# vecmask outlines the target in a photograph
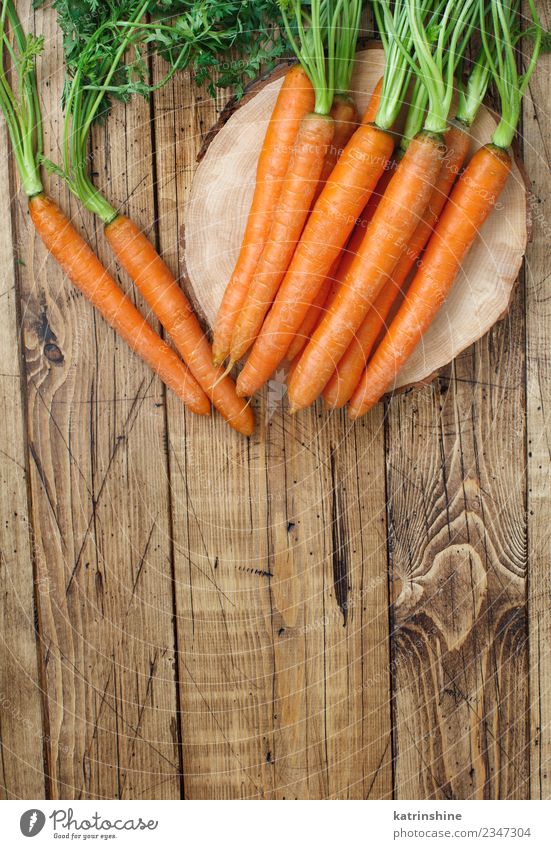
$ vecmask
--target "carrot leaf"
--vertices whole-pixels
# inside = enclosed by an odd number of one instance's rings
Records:
[[[540,54],[545,46],[544,32],[535,8],[534,0],[528,0],[531,23],[529,30],[529,38],[524,41],[531,41],[531,49],[526,51],[526,70],[520,72],[516,48],[522,35],[516,3],[512,0],[490,0],[490,8],[488,12],[483,0],[479,0],[480,4],[480,25],[482,41],[486,58],[501,105],[501,119],[491,140],[496,146],[506,149],[511,145],[520,119],[522,100],[536,66]]]
[[[6,121],[18,170],[24,190],[29,197],[40,193],[43,189],[40,177],[40,168],[39,161],[43,147],[42,123],[38,97],[35,64],[36,57],[43,52],[43,39],[24,33],[19,20],[13,0],[3,0],[0,19],[0,106]],[[10,81],[9,69],[14,83]]]

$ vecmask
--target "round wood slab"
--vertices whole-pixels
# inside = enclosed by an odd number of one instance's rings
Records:
[[[190,199],[185,212],[186,267],[193,298],[211,327],[238,254],[253,193],[256,165],[267,126],[284,74],[281,69],[275,76],[260,84],[233,110],[229,109],[209,137],[193,182]],[[507,312],[528,239],[526,188],[520,169],[515,164],[503,193],[490,217],[481,229],[446,302],[415,352],[398,376],[396,388],[428,381],[445,365],[484,334]],[[383,70],[384,61],[382,49],[369,48],[358,53],[351,87],[361,114]],[[472,129],[471,153],[490,140],[497,121],[489,110],[482,108]]]

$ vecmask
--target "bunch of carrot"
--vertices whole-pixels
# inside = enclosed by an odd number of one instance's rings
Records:
[[[241,251],[216,321],[213,350],[217,364],[228,359],[230,367],[250,351],[236,385],[240,397],[254,394],[283,361],[289,360],[288,393],[292,413],[309,405],[321,394],[329,409],[348,405],[352,420],[366,413],[394,384],[399,372],[439,310],[453,284],[465,256],[504,187],[511,168],[510,148],[519,119],[521,101],[542,48],[542,31],[533,3],[529,0],[531,49],[525,73],[519,73],[515,50],[522,34],[516,0],[372,0],[386,58],[385,72],[360,123],[337,156],[327,153],[321,166],[321,152],[331,139],[330,107],[337,102],[331,84],[343,12],[356,22],[361,4],[320,2],[307,30],[299,28],[302,40],[289,38],[300,61],[283,82],[259,160],[255,192]],[[492,78],[501,102],[501,118],[490,144],[477,151],[466,166],[470,128]],[[399,111],[406,98],[410,105],[401,141],[392,130]],[[306,16],[299,1],[283,4],[301,25]],[[452,115],[453,95],[459,88],[459,107]],[[465,69],[468,47],[475,57]],[[356,36],[349,41],[352,60]]]
[[[255,422],[246,397],[257,391],[284,359],[289,360],[289,397],[292,411],[308,406],[321,394],[329,408],[348,406],[352,419],[364,414],[389,388],[440,308],[479,229],[492,210],[511,169],[510,147],[520,116],[521,101],[542,47],[542,31],[533,3],[529,0],[531,52],[525,72],[519,73],[515,50],[522,34],[517,0],[371,0],[386,57],[385,71],[361,120],[349,91],[364,0],[279,0],[283,27],[299,62],[285,76],[269,125],[258,164],[256,186],[239,257],[221,305],[211,348],[176,278],[143,231],[108,202],[87,172],[90,129],[106,113],[109,98],[153,90],[144,78],[140,49],[157,40],[173,57],[167,78],[187,64],[202,36],[217,50],[221,37],[208,20],[193,18],[193,28],[147,17],[174,4],[141,0],[92,5],[95,17],[76,50],[68,50],[62,168],[43,159],[42,121],[34,64],[43,42],[23,32],[13,0],[1,0],[0,100],[33,223],[45,245],[69,277],[127,343],[195,413],[208,415],[211,402],[236,431],[250,436]],[[42,186],[40,165],[45,164],[62,179],[82,204],[102,222],[107,243],[173,341],[175,351],[152,329]],[[492,140],[465,165],[469,144],[468,132],[492,78],[501,101],[501,119]],[[474,32],[480,33],[480,46],[467,76],[464,72],[465,56]],[[410,104],[401,140],[393,129],[405,101]],[[228,372],[247,353],[247,359],[235,386]],[[455,88],[460,88],[456,116],[450,115]],[[58,0],[60,17],[70,6]]]
[[[198,32],[190,33],[178,18],[177,26],[160,18],[150,25],[146,17],[156,5],[150,0],[128,0],[123,4],[107,4],[103,11],[96,5],[93,13],[104,18],[93,22],[69,71],[64,100],[66,113],[63,142],[63,168],[44,160],[41,113],[34,62],[44,46],[41,40],[24,33],[13,0],[2,0],[0,24],[0,105],[8,127],[22,186],[28,197],[30,217],[45,246],[71,280],[116,331],[194,413],[209,415],[211,401],[234,430],[249,436],[255,424],[250,406],[237,396],[234,382],[212,363],[212,350],[179,284],[150,241],[133,222],[115,210],[93,184],[88,173],[88,143],[92,124],[106,113],[107,99],[119,89],[124,100],[132,92],[149,90],[144,81],[140,48],[158,38],[165,53],[170,42],[178,51],[166,79],[189,61]],[[119,262],[138,287],[174,343],[178,353],[158,335],[111,276],[56,203],[45,194],[40,172],[42,163],[63,179],[82,204],[104,223],[106,238]],[[204,28],[206,38],[219,39],[211,30],[211,21],[201,19],[193,23]],[[3,62],[8,59],[14,82]],[[130,64],[125,65],[125,54],[131,54]],[[65,6],[58,2],[61,16]]]

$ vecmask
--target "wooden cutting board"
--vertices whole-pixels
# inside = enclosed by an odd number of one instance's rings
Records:
[[[207,139],[194,180],[185,216],[186,248],[186,268],[195,304],[211,327],[238,254],[254,187],[256,165],[268,121],[282,83],[285,70],[280,68],[272,76],[257,84],[245,99],[228,107]],[[466,260],[446,303],[398,378],[396,388],[427,382],[445,365],[482,336],[507,312],[528,239],[526,188],[522,172],[516,163],[507,185],[494,211],[482,228]],[[358,53],[351,86],[361,114],[365,108],[384,67],[383,50],[372,46]],[[479,147],[489,141],[496,125],[496,117],[483,106],[472,129],[471,154]]]

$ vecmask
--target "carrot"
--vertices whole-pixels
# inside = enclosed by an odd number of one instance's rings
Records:
[[[171,336],[178,351],[185,361],[196,380],[231,427],[249,437],[255,427],[252,410],[237,397],[233,381],[223,374],[223,370],[212,364],[211,349],[186,297],[170,270],[147,238],[133,222],[123,215],[119,215],[105,227],[105,235],[118,260],[144,296],[165,329]]]
[[[362,118],[362,123],[364,124],[375,123],[380,104],[382,91],[383,89],[384,77],[381,77],[377,82],[371,95],[365,112]]]
[[[522,99],[534,70],[542,48],[543,32],[533,1],[528,0],[533,29],[532,55],[523,74],[519,73],[513,49],[520,36],[518,5],[501,0],[491,0],[489,12],[481,6],[480,22],[484,59],[478,62],[473,75],[473,89],[462,96],[459,113],[463,118],[468,112],[472,94],[481,91],[487,85],[485,65],[489,68],[501,101],[501,118],[490,143],[476,152],[453,190],[405,299],[362,377],[351,401],[349,413],[353,420],[367,412],[392,385],[400,369],[413,351],[440,308],[454,282],[462,262],[505,185],[512,166],[511,156],[508,152],[520,118]],[[492,38],[487,37],[487,14],[492,23]]]
[[[79,289],[118,334],[149,366],[161,379],[193,412],[203,415],[210,415],[210,405],[206,395],[173,350],[158,336],[107,272],[91,249],[56,204],[42,192],[29,198],[30,215],[36,230],[48,250],[74,285]]]
[[[439,217],[469,149],[470,139],[468,133],[459,126],[452,126],[446,135],[446,151],[439,175],[426,210],[409,243],[404,250],[389,281],[385,284],[338,364],[335,372],[323,391],[324,402],[328,408],[339,408],[345,405],[352,395],[358,383],[374,344],[410,272],[433,232]]]
[[[297,133],[303,117],[314,109],[314,89],[308,77],[300,65],[296,65],[287,72],[268,125],[257,167],[255,188],[240,252],[233,272],[224,294],[218,313],[214,330],[213,347],[214,363],[221,364],[229,354],[235,321],[247,294],[256,266],[269,234],[273,216],[279,197]]]
[[[231,379],[212,364],[212,351],[188,302],[173,275],[148,239],[133,222],[116,211],[92,182],[88,169],[88,146],[91,127],[106,106],[105,99],[119,80],[124,53],[134,47],[144,13],[143,7],[137,8],[123,28],[113,21],[108,36],[100,26],[78,54],[77,65],[67,89],[65,101],[66,109],[62,150],[64,167],[61,173],[70,189],[90,212],[97,216],[104,224],[106,237],[118,260],[142,293],[168,333],[172,335],[176,347],[201,387],[232,428],[248,436],[253,430],[252,411],[238,399]],[[116,46],[98,66],[97,60],[98,48],[105,48],[105,38],[111,38]]]
[[[350,93],[350,84],[354,65],[357,42],[362,11],[362,3],[357,0],[344,1],[343,6],[344,16],[338,21],[339,28],[335,35],[334,45],[329,34],[331,72],[334,76],[334,96],[330,114],[334,121],[334,134],[332,143],[327,152],[318,187],[315,194],[314,201],[318,198],[338,159],[359,124],[359,113],[354,99]],[[364,117],[364,122],[375,120],[381,94],[382,78],[374,89],[368,108],[368,117]]]
[[[334,131],[326,153],[320,177],[314,195],[314,201],[319,196],[338,159],[357,126],[358,120],[358,111],[353,99],[348,95],[336,94],[331,109]],[[304,346],[312,330],[317,324],[320,314],[320,310],[326,299],[330,287],[329,283],[322,288],[312,304],[288,352],[288,359],[293,359],[300,348]],[[245,346],[237,343],[234,350],[234,342],[240,327],[242,336],[250,300],[258,300],[260,287],[253,297],[252,292],[255,279],[262,274],[261,266],[266,264],[266,250],[257,267],[246,302],[237,321],[232,342],[232,361],[240,359],[246,351]],[[250,330],[251,342],[254,341],[283,276],[272,271],[271,276],[268,269],[267,277],[272,280],[272,286],[266,286],[266,277],[264,278],[263,309],[258,311],[256,326]],[[370,100],[368,114],[376,114],[380,97],[381,79]],[[289,242],[288,254],[282,262],[286,269],[296,245],[298,238]],[[306,202],[307,196],[304,192],[302,203]]]
[[[393,150],[394,142],[390,134],[372,125],[362,125],[349,142],[314,207],[277,296],[237,382],[237,393],[244,396],[251,395],[262,386],[282,360],[308,309],[351,232],[355,222],[377,183]]]
[[[410,143],[371,222],[359,252],[332,307],[316,331],[305,351],[289,385],[290,411],[299,409],[311,403],[324,388],[387,279],[394,269],[427,206],[442,163],[443,139],[454,90],[453,73],[467,44],[475,24],[475,13],[478,9],[477,0],[465,0],[458,9],[456,0],[447,0],[445,6],[427,17],[421,5],[412,1],[407,3],[407,19],[421,78],[428,98],[428,109],[422,130]]]
[[[241,358],[256,337],[284,274],[270,269],[270,260],[265,249],[257,267],[246,302],[237,320],[232,341],[232,360],[235,361]],[[358,110],[350,95],[336,94],[331,110],[334,132],[326,153],[320,177],[314,195],[314,201],[319,196],[339,157],[356,128],[358,121]],[[327,286],[324,285],[310,307],[288,352],[288,359],[293,359],[306,342],[311,332],[316,325],[330,288],[329,279],[334,275],[330,274],[327,279]],[[258,306],[255,325],[249,329],[250,343],[246,345],[233,341],[244,334],[244,327],[255,306],[248,301],[256,301]],[[286,269],[299,238],[287,242],[288,249],[282,263]],[[380,85],[381,81],[371,97],[369,111],[376,113],[380,96]],[[268,270],[253,296],[253,290],[256,279],[262,277],[263,269],[267,264]],[[308,195],[303,192],[301,203],[305,204]],[[262,309],[258,303],[259,296],[263,298]],[[297,147],[300,142],[297,136]],[[273,240],[278,241],[275,234]]]
[[[345,247],[336,264],[336,272],[333,276],[333,284],[326,302],[327,308],[334,303],[337,294],[359,250],[365,236],[368,227],[382,199],[397,166],[395,160],[391,159],[387,164],[383,173],[377,185],[364,209],[360,215]]]
[[[349,412],[350,419],[356,419],[370,409],[392,385],[398,372],[411,354],[440,308],[453,284],[462,262],[482,225],[492,210],[505,184],[511,168],[511,159],[506,151],[491,144],[477,150],[455,187],[425,252],[422,264],[417,272],[406,297],[381,343],[374,354],[351,400]]]
[[[404,6],[396,4],[394,18],[397,30],[403,37],[400,42],[394,38],[383,38],[386,62],[376,122],[361,125],[350,139],[312,210],[281,286],[237,382],[238,395],[250,396],[263,385],[285,356],[310,306],[347,241],[355,223],[377,184],[394,149],[394,141],[390,130],[400,110],[403,97],[409,81],[409,56],[412,46]]]
[[[331,145],[334,132],[334,122],[330,116],[311,113],[304,118],[299,129],[277,206],[274,212],[270,233],[258,262],[244,303],[235,323],[231,344],[231,363],[241,359],[255,339],[289,264],[300,236],[319,182],[326,154]]]
[[[388,284],[384,286],[323,392],[324,401],[328,408],[341,408],[351,397],[359,381],[373,347],[388,316],[399,295],[415,262],[431,236],[454,182],[462,167],[469,148],[469,137],[466,131],[473,124],[488,87],[490,70],[484,50],[480,50],[464,86],[460,74],[457,83],[459,90],[459,104],[456,116],[456,125],[451,127],[446,134],[446,153],[436,186],[426,211],[409,244],[400,258]],[[426,91],[418,79],[414,91],[400,148],[403,153],[416,131],[426,105]]]
[[[289,361],[294,361],[307,343],[311,334],[323,316],[325,308],[333,301],[341,281],[342,274],[341,267],[346,268],[345,257],[350,256],[351,251],[355,254],[356,248],[351,246],[356,234],[362,237],[367,222],[372,200],[377,198],[377,203],[380,198],[379,193],[381,186],[385,180],[386,170],[354,230],[347,248],[334,262],[318,294],[311,304],[287,352],[286,357]],[[379,104],[383,79],[380,78],[372,94],[366,111],[363,117],[363,122],[374,120]],[[336,100],[337,108],[333,104],[332,111],[336,126],[333,144],[328,156],[332,156],[332,151],[338,149],[335,140],[339,131],[338,126],[339,118],[335,116],[340,110],[340,103],[342,98],[337,96]],[[331,173],[337,160],[331,160]],[[323,176],[323,171],[319,189],[321,193]],[[341,272],[338,276],[337,271]],[[325,184],[327,177],[323,182]]]
[[[338,409],[343,407],[351,397],[358,383],[370,353],[384,323],[400,291],[395,285],[393,274],[390,282],[382,289],[343,356],[337,365],[332,377],[326,385],[322,393],[325,406],[329,409]]]
[[[362,4],[361,0],[345,0],[335,4],[319,2],[306,3],[301,0],[289,0],[280,9],[290,44],[311,81],[315,92],[314,112],[304,117],[300,126],[283,185],[273,217],[269,235],[259,259],[246,297],[234,327],[231,344],[231,364],[241,358],[255,340],[289,265],[320,184],[324,167],[331,152],[336,123],[330,113],[335,93],[348,88],[352,69]],[[338,113],[344,112],[344,120],[339,120],[339,147],[345,136],[351,136],[351,118],[357,117],[349,98]],[[287,12],[293,14],[297,29],[292,31]]]
[[[12,143],[14,158],[23,189],[28,198],[30,216],[36,230],[46,247],[73,283],[91,302],[121,337],[161,378],[190,409],[201,415],[210,415],[210,406],[206,396],[188,370],[175,353],[150,326],[104,268],[93,252],[54,201],[45,195],[40,172],[43,149],[42,120],[34,62],[42,47],[41,41],[25,33],[21,25],[14,2],[4,0],[0,17],[0,108],[4,115]],[[13,73],[11,80],[6,74],[4,63],[7,54]],[[7,31],[8,22],[11,29],[11,40]]]
[[[286,379],[287,384],[289,383],[296,368],[300,359],[300,350],[291,361],[289,367]]]
[[[356,104],[350,95],[342,94],[335,94],[330,114],[334,123],[334,131],[332,141],[327,150],[320,177],[313,199],[317,200],[335,165],[346,145],[357,128],[359,116]]]
[[[297,410],[312,403],[324,388],[386,280],[393,271],[404,246],[411,237],[425,210],[441,166],[444,148],[439,134],[422,133],[413,140],[392,179],[369,225],[357,255],[351,265],[333,304],[312,337],[302,356],[288,388],[291,411]]]
[[[290,345],[285,358],[291,363],[303,349],[307,343],[312,332],[320,321],[323,314],[326,303],[331,293],[334,280],[331,273],[323,283],[316,297],[310,306],[296,335]]]

